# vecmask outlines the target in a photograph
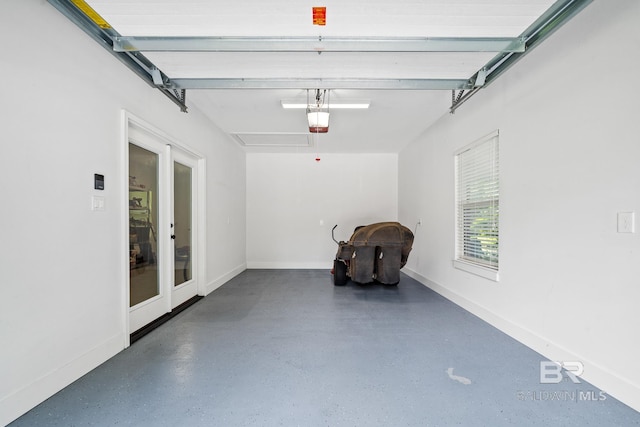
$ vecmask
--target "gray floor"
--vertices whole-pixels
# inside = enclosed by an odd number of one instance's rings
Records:
[[[334,289],[327,270],[248,270],[112,359],[15,421],[11,426],[82,426],[86,425],[185,426],[487,426],[519,425],[576,426],[640,425],[640,414],[587,383],[540,384],[540,363],[544,358],[404,275],[398,287],[352,284]]]

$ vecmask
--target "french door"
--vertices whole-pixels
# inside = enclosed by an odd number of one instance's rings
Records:
[[[196,263],[194,257],[194,251],[197,247],[197,196],[198,192],[197,167],[197,159],[182,151],[173,148],[172,155],[171,173],[172,181],[172,190],[171,206],[172,218],[170,226],[170,236],[171,250],[174,255],[173,260],[172,288],[171,307],[174,308],[193,297],[197,294],[197,282],[194,277],[194,267]]]
[[[198,160],[164,140],[162,136],[138,126],[128,126],[128,213],[129,243],[128,317],[129,333],[134,332],[167,313],[177,306],[196,295],[198,291],[197,274],[197,218],[197,168]]]

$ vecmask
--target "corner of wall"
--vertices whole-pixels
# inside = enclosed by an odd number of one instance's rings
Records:
[[[247,265],[246,262],[241,264],[210,282],[205,286],[205,296],[208,295],[247,269]]]

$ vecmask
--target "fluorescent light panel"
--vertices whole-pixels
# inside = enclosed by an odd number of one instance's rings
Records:
[[[370,105],[370,101],[363,101],[358,101],[349,102],[331,103],[328,104],[329,109],[367,109]],[[282,107],[286,109],[306,109],[309,104],[298,101],[290,101],[282,100],[281,103]]]

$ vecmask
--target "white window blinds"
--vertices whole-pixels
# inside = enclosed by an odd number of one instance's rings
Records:
[[[499,224],[499,148],[498,133],[497,131],[458,151],[455,156],[456,162],[456,179],[457,225],[456,260],[470,263],[493,270],[498,270]]]

